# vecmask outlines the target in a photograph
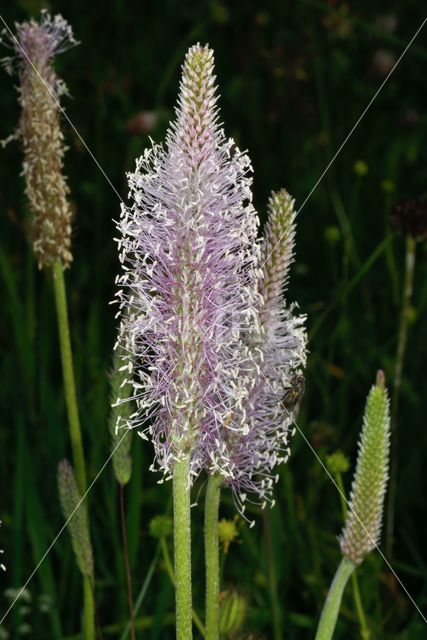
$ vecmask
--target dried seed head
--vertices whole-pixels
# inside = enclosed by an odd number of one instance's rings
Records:
[[[53,65],[55,55],[76,44],[70,25],[59,15],[52,17],[43,10],[39,23],[33,20],[16,25],[17,35],[8,37],[9,45],[13,47],[15,55],[3,61],[8,71],[16,70],[19,76],[19,103],[22,110],[19,124],[14,136],[22,142],[24,152],[23,173],[26,184],[26,192],[33,217],[32,239],[34,251],[40,267],[51,266],[58,260],[67,268],[72,260],[71,247],[71,209],[68,199],[69,190],[63,171],[63,157],[66,149],[60,125],[59,99],[66,91],[66,86],[56,75]]]
[[[78,566],[83,575],[93,578],[93,556],[90,540],[87,510],[85,503],[79,504],[81,499],[72,467],[68,461],[64,460],[58,465],[58,481],[59,495],[62,509],[71,538],[72,545],[76,560]]]
[[[356,565],[360,564],[366,555],[379,543],[382,523],[383,507],[389,471],[389,436],[390,432],[389,401],[384,379],[384,374],[380,371],[377,375],[376,385],[372,387],[367,399],[363,425],[358,447],[358,454],[357,465],[351,492],[350,507],[344,529],[340,539],[341,553]]]
[[[117,348],[114,353],[113,366],[110,376],[111,392],[110,391],[111,404],[110,425],[113,468],[117,481],[122,485],[127,484],[130,480],[132,469],[132,461],[130,453],[132,441],[132,432],[128,426],[131,415],[135,408],[134,403],[128,400],[132,393],[132,384],[128,381],[129,375],[128,366],[124,359],[124,355],[121,348]]]
[[[418,198],[403,199],[394,203],[390,212],[392,226],[395,231],[403,233],[406,236],[412,236],[416,241],[421,241],[427,238],[427,202]]]

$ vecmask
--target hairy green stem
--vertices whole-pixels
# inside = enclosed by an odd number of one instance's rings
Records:
[[[395,501],[397,484],[398,445],[397,424],[398,408],[404,361],[410,317],[410,309],[412,297],[415,266],[416,250],[416,240],[411,236],[407,236],[406,243],[405,273],[397,348],[395,364],[391,416],[391,439],[390,486],[388,502],[386,530],[386,549],[387,557],[391,559],[393,550]]]
[[[190,502],[189,471],[190,465],[188,454],[176,462],[173,475],[174,539],[175,590],[176,604],[176,640],[192,640],[192,597],[191,574],[191,525]]]
[[[122,538],[124,557],[126,575],[127,587],[128,603],[130,619],[130,628],[132,640],[136,640],[136,636],[134,618],[133,596],[132,589],[132,578],[129,560],[129,555],[127,539],[126,524],[125,514],[124,495],[124,485],[119,483],[120,509],[120,517]]]
[[[281,612],[278,595],[277,586],[277,580],[276,567],[271,530],[270,515],[268,511],[264,510],[263,514],[264,534],[266,546],[268,571],[268,579],[272,611],[274,635],[274,640],[282,640],[283,636],[281,626]]]
[[[176,586],[174,571],[172,563],[170,556],[167,541],[163,536],[160,540],[160,545],[166,570],[172,583],[175,588],[175,584]],[[201,619],[194,607],[192,613],[192,618],[194,623],[204,638],[206,634],[205,628]]]
[[[58,324],[60,348],[64,383],[65,396],[73,458],[73,465],[76,476],[76,480],[80,493],[83,496],[87,489],[87,485],[83,447],[76,395],[73,362],[68,317],[65,282],[63,268],[58,260],[53,267],[53,277]]]
[[[84,608],[83,613],[83,634],[84,640],[95,640],[95,607],[91,579],[87,576],[83,576],[83,604]]]
[[[207,486],[205,501],[204,529],[205,545],[206,587],[206,636],[207,640],[219,640],[219,595],[220,583],[219,560],[218,517],[222,481],[221,477],[213,475],[209,478]]]
[[[86,494],[87,487],[86,470],[76,394],[72,353],[67,306],[66,291],[63,267],[58,260],[53,267],[53,277],[60,346],[65,396],[75,475],[79,491],[82,497]],[[83,622],[84,640],[95,640],[95,610],[93,593],[89,577],[83,577],[84,607]]]
[[[331,585],[323,608],[315,638],[315,640],[331,640],[334,632],[341,604],[342,596],[346,585],[356,566],[347,559],[343,558],[338,568]]]

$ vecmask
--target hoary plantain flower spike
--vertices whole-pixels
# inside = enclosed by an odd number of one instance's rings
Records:
[[[258,274],[257,285],[260,295],[257,301],[260,323],[253,326],[249,336],[254,365],[248,374],[250,390],[243,408],[249,427],[246,433],[228,433],[226,429],[223,436],[230,461],[230,476],[226,481],[233,489],[238,509],[243,516],[248,494],[263,507],[274,505],[273,486],[278,477],[275,467],[288,459],[290,452],[289,437],[293,431],[294,415],[304,387],[302,372],[306,361],[306,334],[304,326],[305,316],[296,314],[296,304],[286,306],[285,292],[289,271],[293,258],[296,214],[294,210],[294,201],[284,189],[271,195],[268,207],[268,219],[261,247],[261,264]]]
[[[16,24],[16,36],[6,36],[6,32],[2,32],[2,42],[14,49],[14,55],[2,61],[9,73],[16,70],[19,77],[18,91],[21,115],[17,131],[10,137],[19,139],[22,144],[24,153],[23,172],[30,209],[33,216],[32,231],[33,248],[40,267],[51,266],[58,260],[67,268],[72,260],[71,247],[71,208],[68,199],[69,189],[63,171],[63,157],[66,149],[60,125],[60,113],[59,100],[66,91],[66,86],[56,73],[53,66],[54,57],[76,44],[70,25],[59,15],[53,16],[42,10],[40,22],[32,21]]]
[[[114,352],[113,365],[110,377],[110,384],[111,388],[110,395],[112,404],[110,419],[111,446],[113,453],[112,461],[114,473],[118,483],[124,486],[129,482],[132,470],[132,461],[130,453],[132,442],[132,432],[128,427],[129,422],[131,415],[135,408],[133,403],[127,400],[132,394],[132,385],[128,380],[128,366],[124,364],[122,350],[118,347]]]
[[[362,430],[359,443],[357,464],[351,492],[350,507],[340,541],[342,554],[355,565],[360,564],[368,553],[376,547],[380,539],[384,500],[387,484],[389,469],[389,441],[390,431],[389,400],[383,372],[378,371],[376,384],[372,388],[368,396],[366,406]]]
[[[212,49],[198,44],[190,48],[184,61],[176,116],[167,133],[165,146],[157,145],[145,152],[128,178],[133,201],[130,207],[123,207],[119,224],[119,253],[124,272],[117,278],[121,320],[119,340],[138,404],[138,415],[129,421],[141,436],[152,440],[155,448],[155,464],[170,478],[176,461],[185,455],[190,457],[190,482],[210,460],[224,474],[228,473],[228,459],[220,433],[226,423],[236,432],[247,430],[247,425],[230,417],[236,405],[241,407],[248,394],[247,379],[240,373],[252,356],[243,338],[250,327],[259,324],[257,306],[259,296],[256,286],[259,247],[257,240],[258,219],[252,204],[250,161],[225,135],[219,124]]]
[[[70,464],[67,460],[63,460],[58,467],[58,485],[60,501],[63,513],[66,520],[77,564],[82,574],[93,579],[93,558],[92,549],[90,541],[89,528],[86,505],[81,502],[81,497],[78,489],[73,470]]]

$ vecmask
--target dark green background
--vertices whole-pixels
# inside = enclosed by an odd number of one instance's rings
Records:
[[[420,0],[366,3],[307,0],[272,2],[123,2],[51,2],[51,12],[62,12],[82,44],[59,57],[57,66],[73,97],[62,100],[67,114],[123,199],[127,193],[125,175],[150,139],[162,140],[176,98],[181,64],[187,47],[197,41],[208,42],[215,50],[223,122],[227,133],[249,152],[254,164],[254,200],[263,220],[269,190],[285,186],[301,205],[388,72],[385,63],[398,57],[424,17]],[[298,219],[297,256],[288,293],[308,316],[310,349],[305,398],[298,423],[322,460],[339,447],[354,460],[365,397],[379,367],[392,381],[404,263],[404,239],[390,235],[389,212],[394,198],[425,195],[427,187],[427,31],[425,27],[302,211]],[[62,524],[56,489],[57,461],[70,455],[60,373],[53,296],[49,275],[37,271],[25,234],[28,214],[20,175],[22,156],[17,143],[0,151],[0,384],[1,404],[0,427],[0,539],[9,572],[0,575],[0,612],[7,608],[6,588],[22,585]],[[119,217],[119,199],[66,121],[63,126],[69,150],[65,162],[75,211],[72,267],[67,276],[78,391],[90,479],[94,477],[108,456],[108,378],[115,327],[112,307],[113,281],[118,268],[112,219]],[[300,434],[292,442],[293,453],[276,489],[278,504],[269,515],[284,639],[312,638],[324,598],[339,558],[340,505],[338,493]],[[426,526],[426,426],[427,286],[426,245],[418,245],[412,324],[410,329],[399,414],[399,465],[394,568],[419,606],[426,612],[427,589]],[[28,614],[21,616],[18,605],[3,626],[16,638],[23,618],[31,625],[33,639],[68,637],[79,630],[80,584],[67,533],[63,534],[29,585],[33,600]],[[127,614],[115,482],[108,467],[90,493],[91,524],[95,555],[99,614],[104,627],[124,622]],[[421,639],[427,637],[426,625],[377,552],[369,557],[359,572],[363,600],[375,638]],[[254,530],[240,525],[240,544],[233,544],[225,564],[224,584],[239,586],[251,602],[246,631],[273,638],[266,537],[261,516]],[[159,486],[148,468],[152,455],[151,446],[134,442],[134,474],[127,492],[128,524],[135,595],[140,589],[156,548],[148,533],[149,518],[168,509],[171,485]],[[173,591],[161,564],[157,566],[139,616],[151,616],[144,638],[173,638]],[[12,79],[0,73],[0,138],[6,138],[15,128],[19,114]],[[202,510],[194,509],[194,593],[197,609],[203,610]],[[39,12],[38,0],[15,1],[1,4],[0,11],[9,25]],[[350,588],[344,602],[336,638],[360,638]],[[133,118],[141,111],[155,115],[155,126],[136,133]],[[55,598],[50,614],[39,613],[38,597],[43,593]],[[353,169],[357,160],[365,162],[369,171],[362,178]],[[229,495],[221,514],[232,518],[234,511]],[[121,637],[116,629],[105,637]]]

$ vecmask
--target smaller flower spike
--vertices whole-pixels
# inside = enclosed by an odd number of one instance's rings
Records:
[[[39,23],[33,20],[16,25],[17,35],[7,37],[9,47],[14,49],[15,55],[2,61],[7,71],[17,70],[20,82],[18,87],[19,101],[22,111],[18,128],[12,138],[17,138],[22,142],[24,153],[23,173],[26,181],[26,191],[33,216],[33,247],[39,266],[52,266],[58,259],[66,268],[72,260],[71,247],[71,209],[68,199],[69,190],[63,171],[63,157],[66,149],[60,125],[59,99],[66,91],[66,86],[57,76],[53,67],[54,56],[76,44],[71,28],[61,15],[52,16],[43,10]],[[5,32],[2,33],[2,42],[6,41]]]
[[[110,374],[110,382],[111,388],[110,395],[112,403],[110,418],[111,448],[113,452],[113,456],[112,460],[114,473],[118,483],[123,486],[127,484],[131,478],[132,466],[131,449],[133,432],[128,429],[128,422],[135,408],[133,403],[127,400],[132,394],[132,385],[128,380],[129,373],[127,366],[123,366],[123,354],[121,349],[117,348],[114,353],[113,364],[112,370]],[[125,401],[120,401],[123,397]]]
[[[78,567],[84,576],[93,578],[93,557],[89,534],[89,528],[86,505],[81,502],[81,497],[78,490],[73,470],[70,464],[67,460],[63,460],[58,467],[58,483],[60,502],[70,535],[73,549]]]
[[[383,371],[378,371],[376,385],[372,387],[367,400],[362,431],[359,443],[357,465],[351,492],[350,507],[344,529],[340,539],[341,553],[355,565],[359,565],[367,554],[376,547],[380,539],[383,511],[383,507],[389,471],[389,440],[390,430],[389,401]]]
[[[294,259],[295,227],[296,212],[294,208],[294,200],[284,188],[278,192],[272,192],[268,205],[268,214],[261,256],[262,272],[260,280],[260,292],[263,298],[263,303],[261,309],[261,319],[266,327],[271,319],[271,315],[277,312],[283,306],[285,289],[287,285],[289,274],[289,269]]]
[[[252,354],[252,368],[245,370],[250,390],[241,411],[249,428],[243,433],[230,431],[226,422],[222,431],[224,447],[229,464],[229,475],[225,480],[233,489],[238,510],[244,515],[246,498],[257,501],[263,506],[275,504],[272,493],[274,483],[278,477],[274,470],[277,465],[287,460],[290,454],[289,437],[293,430],[292,422],[304,389],[304,380],[302,374],[306,359],[306,334],[304,326],[305,316],[296,314],[296,305],[286,306],[284,297],[290,264],[293,260],[296,213],[294,209],[294,201],[284,189],[271,195],[268,207],[268,219],[261,247],[261,255],[257,286],[260,295],[257,301],[260,324],[253,326],[247,337],[248,347]],[[213,472],[222,470],[213,468]]]

